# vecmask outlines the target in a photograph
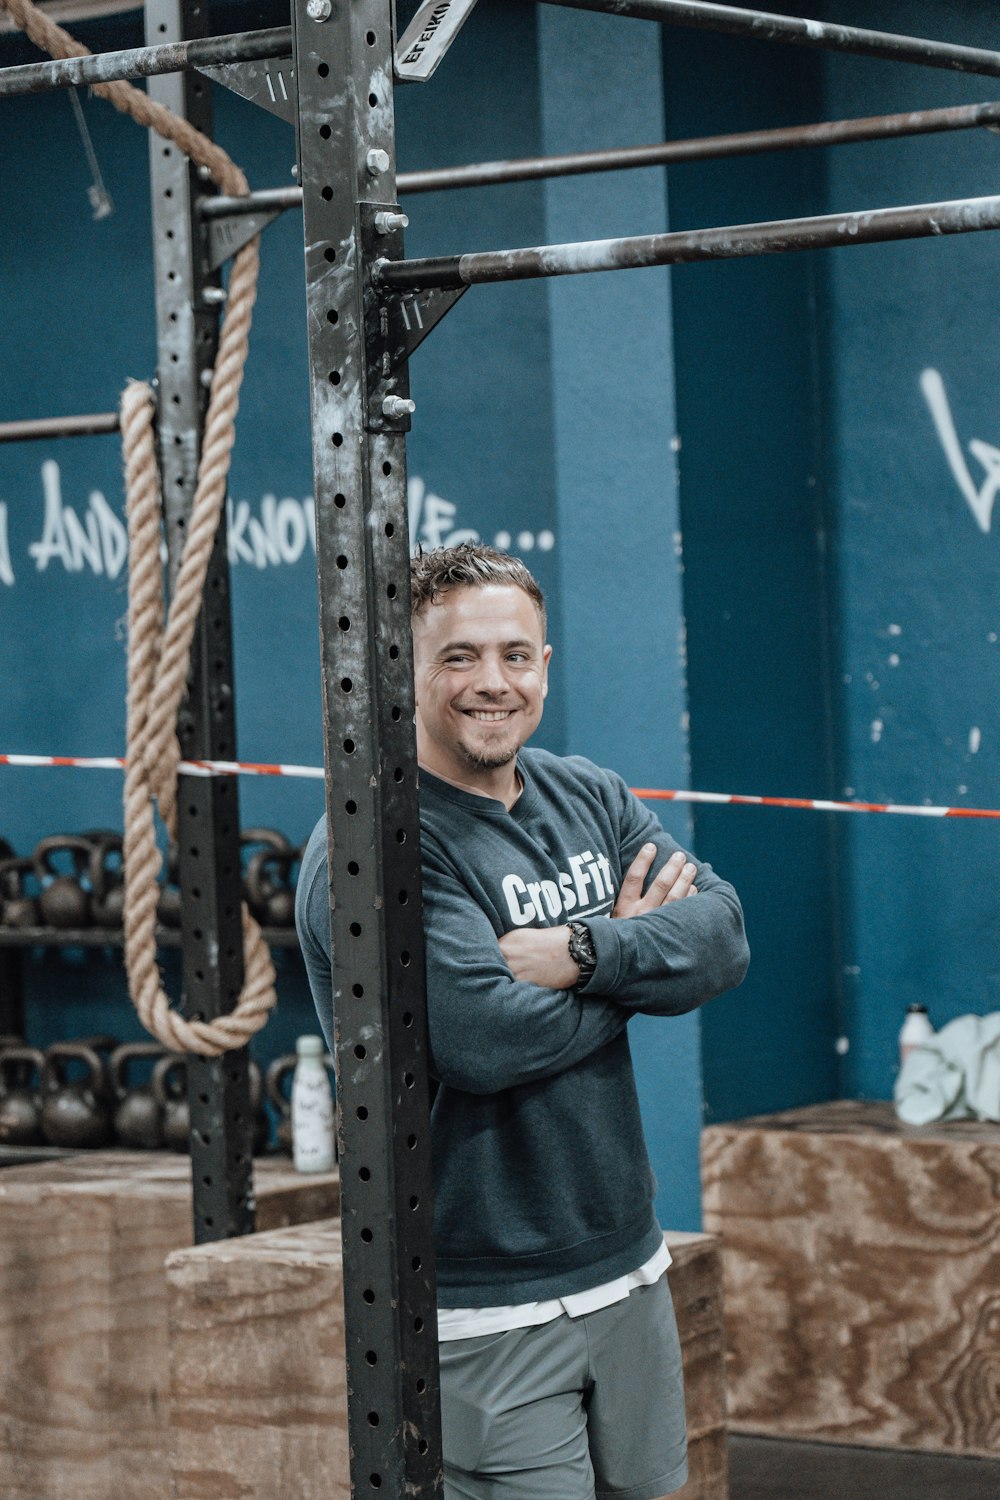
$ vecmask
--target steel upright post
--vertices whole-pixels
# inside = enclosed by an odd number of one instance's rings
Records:
[[[195,205],[207,187],[182,153],[152,132],[150,138],[158,349],[159,435],[170,578],[175,579],[194,491],[208,391],[205,377],[214,363],[221,291],[217,274],[208,271],[204,233]],[[179,871],[184,900],[182,918],[182,979],[185,1013],[210,1018],[234,1009],[243,981],[238,790],[236,778],[181,776],[178,797]],[[196,1243],[252,1232],[255,1226],[252,1180],[252,1117],[246,1049],[212,1059],[190,1056],[187,1065]],[[236,759],[228,560],[224,516],[206,580],[205,600],[194,638],[189,692],[178,726],[183,754],[192,759]],[[207,133],[211,132],[210,83],[195,72],[150,80],[149,93]],[[146,25],[149,42],[177,41],[205,31],[207,8],[196,0],[147,0]]]
[[[442,1494],[422,922],[410,623],[404,432],[409,423],[405,362],[394,374],[389,355],[377,351],[392,318],[371,283],[370,266],[378,253],[398,254],[401,240],[395,197],[392,0],[292,0],[304,228],[325,729],[335,1024],[339,1105],[346,1335],[352,1493],[435,1500]]]

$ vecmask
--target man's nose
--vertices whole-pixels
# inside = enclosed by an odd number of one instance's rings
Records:
[[[507,684],[502,668],[502,663],[498,657],[482,656],[479,662],[475,682],[475,688],[477,692],[493,696],[502,694],[506,689]]]

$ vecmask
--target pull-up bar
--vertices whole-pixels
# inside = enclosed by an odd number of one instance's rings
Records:
[[[1000,52],[943,42],[691,0],[541,0],[545,3],[692,28],[708,30],[996,77],[1000,77]],[[292,50],[291,28],[285,27],[12,67],[0,70],[0,96],[42,92],[57,88],[129,79],[227,63],[289,57]]]
[[[396,289],[460,288],[468,285],[637,268],[982,231],[1000,228],[1000,195],[927,204],[661,234],[397,261],[375,261],[372,275],[379,284]]]
[[[281,27],[122,50],[114,52],[85,55],[0,69],[0,96],[46,92],[61,87],[80,86],[173,73],[195,68],[292,56],[291,27]]]
[[[867,142],[971,129],[1000,127],[1000,101],[728,134],[637,146],[467,164],[397,174],[397,191],[400,196],[430,192],[680,163],[748,156],[774,151]],[[201,207],[202,218],[214,219],[301,207],[302,187],[290,186],[259,190],[242,197],[220,196],[205,199]]]
[[[919,38],[770,13],[695,0],[541,0],[546,3],[667,24],[856,54],[991,76],[1000,76],[1000,52]]]
[[[4,443],[113,433],[120,431],[120,417],[117,411],[103,413],[18,420],[0,423],[0,444]]]

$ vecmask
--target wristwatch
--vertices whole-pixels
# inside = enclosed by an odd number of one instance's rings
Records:
[[[597,966],[597,956],[592,936],[588,927],[581,922],[569,922],[568,956],[578,965],[580,972],[579,984],[585,982],[593,976]]]

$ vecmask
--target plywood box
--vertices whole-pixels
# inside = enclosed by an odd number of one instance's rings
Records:
[[[727,1336],[730,1426],[739,1432],[1000,1458],[1000,1126],[972,1121],[910,1128],[898,1122],[890,1104],[840,1101],[711,1127],[703,1135],[702,1161],[705,1225],[722,1237]]]
[[[174,1471],[177,1500],[272,1500],[291,1495],[298,1500],[348,1500],[349,1490],[340,1231],[338,1223],[312,1224],[178,1252],[169,1258],[170,1316]],[[684,1352],[690,1440],[690,1478],[677,1500],[726,1500],[727,1482],[720,1268],[716,1241],[705,1235],[667,1234],[675,1265],[669,1272]]]
[[[0,1494],[7,1500],[168,1500],[172,1492],[166,1449],[169,1385],[165,1256],[192,1239],[191,1174],[189,1158],[161,1153],[94,1152],[48,1163],[8,1168],[0,1174],[0,1413],[5,1441],[0,1445]],[[268,1228],[331,1215],[338,1207],[338,1176],[301,1177],[285,1161],[263,1159],[254,1163],[258,1226]]]

